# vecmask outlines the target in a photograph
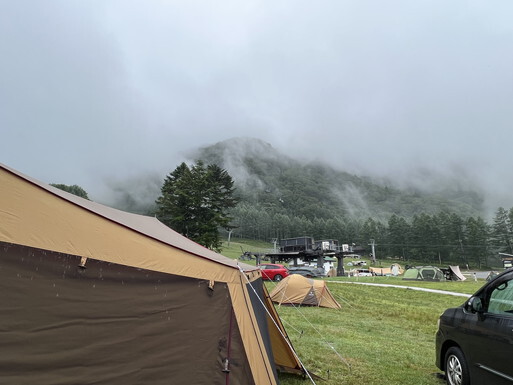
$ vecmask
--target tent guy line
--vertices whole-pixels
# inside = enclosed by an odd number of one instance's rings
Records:
[[[241,267],[237,262],[237,267],[238,267],[241,275],[254,293],[260,304],[266,313],[267,313],[279,332],[292,350],[295,357],[301,365],[303,367],[304,371],[310,380],[312,384],[316,385],[315,381],[314,381],[306,367],[301,360],[293,348],[288,339],[283,332],[277,323],[273,318],[269,311],[258,294],[256,290],[248,278],[245,271]]]
[[[340,359],[350,370],[352,369],[351,365],[325,338],[322,333],[318,330],[301,310],[301,305],[296,302],[297,298],[293,301],[289,296],[285,295],[281,297],[287,299],[286,304],[292,306],[302,317],[319,336],[321,340],[333,350]],[[280,293],[280,287],[285,284],[286,286],[283,292],[285,292],[288,286],[288,282],[292,279],[297,280],[304,283],[305,281],[311,283],[313,290],[315,285],[314,282],[321,283],[321,282],[325,283],[328,281],[318,281],[311,279],[309,279],[297,274],[292,274],[287,277],[278,283],[274,284],[274,288],[270,295],[271,300],[276,303],[277,301],[281,307],[281,302],[276,300],[276,298]],[[322,305],[324,307],[330,307],[336,309],[340,309],[341,307],[326,289],[327,289],[325,285],[323,291],[326,295],[321,295],[321,299],[329,299],[329,302]],[[319,307],[320,303],[314,306]],[[299,334],[302,335],[303,331]],[[294,327],[296,331],[298,330]]]

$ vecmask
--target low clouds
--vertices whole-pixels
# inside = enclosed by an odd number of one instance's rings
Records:
[[[130,178],[142,173],[165,174],[175,168],[192,149],[234,137],[258,137],[290,156],[324,161],[346,171],[426,185],[427,179],[418,175],[435,175],[433,185],[443,182],[475,186],[487,192],[490,205],[512,206],[509,154],[513,119],[513,26],[509,21],[513,8],[511,1],[414,1],[285,1],[281,2],[241,1],[144,1],[54,1],[42,3],[35,1],[0,2],[0,125],[3,137],[1,162],[46,182],[82,185],[93,197],[102,193],[105,179]]]

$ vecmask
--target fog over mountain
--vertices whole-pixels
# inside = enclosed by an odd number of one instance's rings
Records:
[[[421,189],[411,185],[406,187],[391,180],[351,174],[318,161],[307,161],[295,159],[279,152],[268,143],[255,138],[234,138],[193,150],[187,154],[185,161],[190,164],[198,160],[219,165],[227,170],[234,180],[237,194],[243,202],[264,210],[267,205],[275,210],[291,213],[296,212],[311,213],[306,215],[358,218],[373,218],[379,220],[387,220],[392,213],[407,217],[423,212],[436,213],[443,210],[457,213],[463,216],[486,215],[483,196],[476,191],[452,184],[448,187],[436,182],[436,189]],[[107,181],[104,193],[105,203],[125,210],[146,213],[150,211],[155,200],[159,195],[164,176],[159,179],[158,174],[149,174],[127,180]]]
[[[278,2],[221,0],[212,3],[192,0],[134,2],[122,0],[88,1],[50,1],[22,0],[0,2],[0,129],[2,133],[1,163],[48,183],[80,184],[94,200],[112,201],[124,183],[137,188],[123,198],[128,201],[152,194],[157,184],[195,149],[238,137],[251,137],[270,144],[281,154],[305,162],[320,162],[347,173],[367,177],[405,189],[413,187],[426,191],[475,191],[483,196],[483,210],[493,212],[498,206],[513,207],[510,149],[513,138],[513,22],[513,2],[506,0],[483,2],[454,0],[376,2],[369,0],[318,1],[286,0]],[[356,195],[348,204],[359,202]],[[243,168],[237,177],[243,180]]]
[[[479,193],[460,184],[442,184],[439,179],[432,178],[430,186],[426,176],[423,186],[410,184],[406,186],[391,179],[372,177],[352,174],[319,161],[302,161],[285,155],[276,150],[269,144],[258,139],[246,138],[233,138],[198,150],[192,153],[194,161],[200,159],[208,163],[215,163],[228,170],[241,194],[247,199],[268,201],[268,197],[258,196],[259,194],[270,195],[281,201],[286,193],[290,195],[307,195],[323,204],[334,207],[342,206],[344,215],[351,217],[385,219],[393,213],[410,217],[419,211],[437,212],[443,210],[458,212],[463,215],[485,215],[484,197]]]

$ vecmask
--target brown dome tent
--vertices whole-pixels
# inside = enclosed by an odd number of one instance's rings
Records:
[[[240,264],[195,243],[172,230],[154,218],[120,211],[73,195],[38,181],[0,164],[0,290],[2,294],[0,361],[0,382],[7,384],[137,384],[193,384],[274,385],[278,383],[277,370],[305,373],[293,349],[262,281],[260,270],[253,266]]]
[[[340,309],[342,307],[334,298],[323,280],[316,280],[304,277],[298,274],[291,274],[280,282],[271,292],[270,295],[273,302],[280,304],[291,304],[317,306]]]

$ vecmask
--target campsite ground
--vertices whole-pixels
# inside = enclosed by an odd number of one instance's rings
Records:
[[[485,283],[484,279],[453,282],[428,282],[406,281],[393,277],[335,277],[327,279],[329,289],[342,306],[341,310],[312,307],[298,308],[283,306],[277,308],[295,349],[307,369],[326,381],[314,380],[317,384],[336,385],[358,385],[363,383],[367,385],[443,385],[442,381],[435,375],[439,372],[435,365],[435,337],[437,318],[447,308],[461,305],[466,298],[456,296],[391,287],[340,284],[329,281],[372,283],[422,287],[432,289],[471,294]],[[263,251],[269,243],[249,244],[234,242],[222,253],[233,258],[239,257],[242,250]],[[304,379],[293,375],[280,374],[282,385],[306,385],[312,383],[308,378]],[[270,291],[274,286],[275,282],[266,282]]]
[[[438,371],[434,364],[434,338],[437,320],[444,308],[461,305],[465,298],[441,294],[390,287],[355,285],[344,285],[329,282],[328,287],[332,293],[343,306],[342,310],[306,307],[297,308],[281,306],[278,310],[301,360],[309,370],[326,380],[317,383],[354,385],[364,383],[368,385],[387,384],[399,385],[404,384],[439,385],[443,382],[435,375]],[[471,294],[482,285],[485,281],[469,282],[423,282],[420,286],[435,289],[447,290]],[[358,282],[390,283],[403,285],[403,281],[397,278],[381,277],[360,278]],[[285,375],[281,378],[284,385],[292,385],[312,383],[308,379],[304,380]],[[333,278],[332,280],[350,280],[347,278]],[[270,281],[269,288],[274,284]]]

